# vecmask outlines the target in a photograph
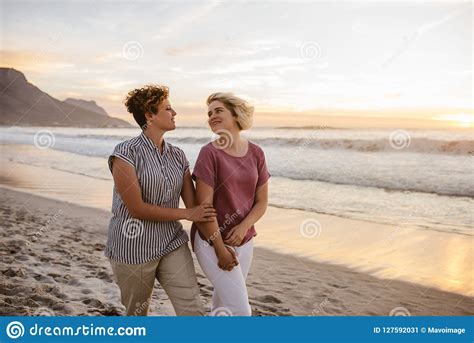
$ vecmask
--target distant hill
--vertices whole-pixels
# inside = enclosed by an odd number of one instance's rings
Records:
[[[78,99],[67,99],[63,101],[57,99],[44,92],[32,84],[28,82],[24,74],[17,70],[10,68],[0,68],[0,125],[31,126],[62,126],[85,127],[132,127],[132,125],[123,120],[109,116],[104,109],[99,106],[93,101],[89,101]]]
[[[74,106],[77,106],[82,108],[96,113],[100,115],[107,116],[108,116],[107,112],[101,107],[97,105],[95,101],[93,100],[88,101],[86,100],[70,98],[67,98],[64,102],[71,104]]]

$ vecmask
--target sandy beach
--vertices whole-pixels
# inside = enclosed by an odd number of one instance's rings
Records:
[[[255,227],[254,250],[246,285],[253,316],[312,316],[311,321],[326,322],[327,316],[457,316],[441,323],[439,329],[413,332],[398,325],[384,331],[380,318],[368,318],[372,327],[355,326],[378,341],[404,339],[455,340],[463,336],[422,336],[417,333],[452,334],[450,323],[464,323],[464,316],[474,316],[474,110],[472,104],[472,1],[278,1],[270,4],[262,1],[154,1],[95,1],[93,7],[86,1],[4,1],[2,65],[0,69],[0,316],[121,316],[125,312],[111,266],[104,254],[106,245],[120,261],[136,262],[145,260],[178,238],[168,224],[152,223],[166,231],[144,233],[127,220],[127,235],[114,235],[107,241],[112,205],[116,214],[131,213],[136,217],[163,221],[170,218],[153,206],[182,208],[191,196],[188,171],[213,189],[212,205],[216,210],[220,229]],[[148,311],[151,316],[175,316],[174,308],[157,280]],[[314,339],[335,338],[334,331],[349,335],[351,341],[362,341],[349,326],[323,326],[322,330],[284,330],[293,336],[310,331]],[[206,313],[210,315],[213,289],[193,252],[194,265]],[[234,307],[226,298],[232,280],[214,279],[201,257],[204,269],[216,285],[223,284],[214,300],[214,307]],[[146,302],[135,288],[126,307],[138,306],[142,312]],[[256,340],[268,334],[257,325],[260,334],[253,336],[252,327],[240,328]],[[246,246],[239,257],[242,267],[251,259]],[[127,168],[119,169],[109,156],[120,158]],[[247,310],[246,301],[234,298],[235,306]],[[141,239],[121,241],[133,230]],[[181,221],[188,235],[192,222]],[[206,331],[205,340],[215,338]],[[245,289],[241,278],[238,290]],[[164,283],[160,267],[157,275]]]
[[[119,301],[118,289],[114,282],[108,261],[103,255],[109,212],[100,209],[90,208],[16,191],[2,187],[1,209],[2,223],[0,307],[0,315],[120,315],[123,309]],[[256,250],[247,283],[253,314],[257,316],[336,315],[380,315],[400,314],[419,315],[474,315],[474,298],[398,280],[379,278],[338,265],[315,262],[306,258],[276,253],[260,246]],[[151,307],[151,315],[167,316],[174,315],[172,307],[164,291],[156,284]],[[209,312],[212,288],[195,261],[202,298]]]

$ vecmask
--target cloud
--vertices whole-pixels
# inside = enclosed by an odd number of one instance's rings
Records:
[[[275,3],[214,1],[196,2],[187,0],[173,3],[168,1],[157,4],[145,2],[98,3],[91,12],[89,7],[57,4],[53,13],[42,7],[38,9],[42,19],[40,26],[36,21],[14,19],[22,17],[19,5],[17,15],[6,18],[4,28],[5,46],[11,47],[2,53],[2,64],[25,72],[40,87],[53,93],[82,94],[87,97],[102,97],[108,105],[122,111],[121,99],[129,89],[148,82],[163,82],[171,87],[175,105],[201,104],[210,91],[230,90],[254,99],[255,103],[266,108],[302,108],[352,106],[359,108],[384,105],[431,105],[439,103],[469,103],[466,94],[471,87],[470,44],[463,44],[469,36],[465,4],[434,6],[432,2],[400,5],[394,1],[388,6],[366,2],[339,4],[279,1]],[[139,59],[124,59],[123,47],[129,41],[137,41],[144,47]],[[301,51],[309,42],[324,53],[312,59],[304,58]],[[419,38],[425,38],[417,51],[408,51],[409,45]],[[389,63],[406,50],[404,58],[393,64]],[[397,49],[395,42],[411,29]],[[386,57],[390,57],[385,64],[391,68],[377,68]],[[370,35],[361,35],[358,30],[367,31]]]
[[[56,69],[62,69],[74,67],[74,64],[66,61],[64,57],[57,53],[25,50],[0,50],[0,59],[2,67],[12,67],[23,72],[37,72],[46,73]]]
[[[444,24],[456,18],[461,15],[468,13],[473,9],[470,7],[464,7],[459,9],[458,9],[449,13],[443,17],[438,20],[426,23],[419,27],[417,31],[416,30],[416,34],[420,36],[431,30],[435,29],[435,28]]]
[[[177,7],[179,10],[178,14],[166,23],[159,25],[159,31],[151,37],[156,40],[169,40],[179,35],[182,30],[192,27],[198,20],[203,18],[216,9],[220,5],[219,1],[210,1],[206,3],[198,2],[195,3],[191,2],[186,2],[184,7],[179,1]],[[166,19],[166,14],[162,16]],[[191,8],[187,7],[191,6]]]

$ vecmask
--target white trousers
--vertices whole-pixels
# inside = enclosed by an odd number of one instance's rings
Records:
[[[253,239],[239,247],[234,247],[239,264],[230,271],[221,270],[218,266],[218,260],[214,248],[201,239],[198,232],[196,232],[194,246],[195,253],[202,270],[213,285],[214,289],[212,300],[212,310],[211,315],[218,316],[252,316],[251,307],[249,303],[246,285],[246,280],[252,260],[253,254]]]

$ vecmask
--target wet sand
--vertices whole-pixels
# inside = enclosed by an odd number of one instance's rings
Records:
[[[113,280],[110,266],[103,253],[110,212],[16,191],[2,187],[0,209],[2,220],[1,226],[0,299],[0,315],[121,315],[123,310],[119,300],[119,291]],[[250,300],[254,315],[408,315],[474,315],[474,298],[398,280],[378,278],[343,266],[327,263],[318,263],[307,258],[294,255],[276,253],[259,245],[255,250],[254,260],[247,281]],[[175,315],[165,292],[156,284],[151,305],[151,315]],[[202,298],[209,312],[212,287],[195,261]],[[266,217],[283,216],[282,210],[272,209]],[[260,235],[273,229],[263,222],[259,227]]]
[[[399,225],[392,225],[339,217],[338,216],[292,209],[283,209],[269,206],[266,215],[256,224],[258,236],[255,242],[257,247],[266,248],[278,253],[307,258],[313,261],[345,266],[353,270],[382,279],[390,279],[409,282],[426,287],[431,287],[472,297],[474,296],[473,268],[474,254],[474,236],[438,231],[429,228],[424,229],[407,227],[402,221]],[[6,155],[1,160],[0,183],[13,189],[89,207],[110,211],[113,184],[105,158],[84,156],[50,149],[42,150],[26,146],[0,145],[5,150],[12,148],[24,162],[19,163],[9,160]],[[78,172],[72,173],[64,170],[71,163]],[[94,177],[84,175],[84,171],[93,172]],[[191,223],[184,221],[183,224],[188,230]]]

